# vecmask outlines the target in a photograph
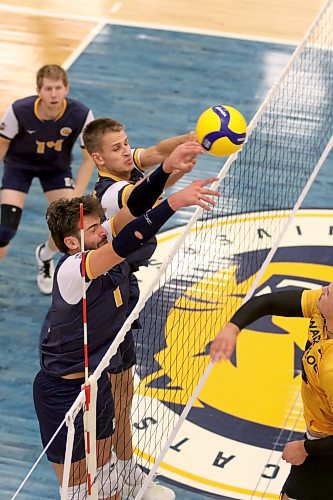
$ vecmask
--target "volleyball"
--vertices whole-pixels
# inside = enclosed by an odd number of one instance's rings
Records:
[[[247,124],[243,116],[236,108],[224,104],[211,107],[205,110],[198,118],[196,126],[196,131],[197,139],[208,153],[218,156],[227,156],[236,152],[241,148],[245,140]]]

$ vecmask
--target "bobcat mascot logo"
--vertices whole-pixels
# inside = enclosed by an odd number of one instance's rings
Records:
[[[271,317],[267,316],[253,323],[240,334],[235,353],[230,361],[214,365],[162,464],[163,474],[184,484],[231,498],[279,498],[279,492],[289,468],[281,459],[281,451],[286,441],[300,438],[304,430],[300,395],[301,369],[301,358],[306,339],[308,320],[301,318]],[[157,338],[153,341],[140,340],[148,346],[139,363],[141,367],[139,393],[144,400],[153,402],[152,427],[157,435],[170,432],[170,422],[176,422],[209,364],[209,344],[220,329],[240,306],[269,250],[269,240],[266,249],[252,249],[235,255],[228,265],[195,282],[178,279],[179,296],[169,295],[170,287],[164,287],[162,299],[156,300],[157,290],[147,304],[144,313],[155,321]],[[296,218],[257,286],[254,295],[294,288],[317,288],[333,280],[333,253],[330,246],[332,237],[329,219],[333,215],[328,211],[304,211]],[[261,227],[269,236],[269,229],[265,227],[266,219],[262,214]],[[244,228],[245,219],[240,218],[236,224]],[[251,240],[255,248],[255,233]]]

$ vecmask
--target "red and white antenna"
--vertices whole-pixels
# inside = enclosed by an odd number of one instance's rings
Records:
[[[85,268],[85,255],[84,232],[84,221],[83,204],[81,201],[80,206],[80,228],[81,250],[81,265],[82,287],[82,301],[83,323],[84,357],[85,388],[88,384],[89,371],[88,360],[89,359],[88,352],[88,346],[87,323],[87,315],[86,292],[86,284],[85,277],[86,279]],[[89,408],[89,402],[88,405]]]
[[[81,265],[82,287],[82,301],[83,323],[84,358],[84,374],[85,381],[84,386],[85,396],[84,429],[86,453],[87,475],[87,494],[89,498],[97,498],[96,481],[93,480],[96,476],[96,449],[94,445],[96,442],[96,428],[95,428],[93,415],[95,408],[91,408],[91,399],[92,395],[91,390],[91,386],[88,379],[89,377],[89,366],[88,362],[89,358],[88,347],[87,309],[86,292],[85,254],[84,233],[84,215],[83,204],[81,201],[80,206],[80,229],[81,251]],[[96,396],[94,392],[93,404],[95,402]]]

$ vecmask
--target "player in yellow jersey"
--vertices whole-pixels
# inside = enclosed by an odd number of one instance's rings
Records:
[[[210,350],[210,355],[213,362],[230,359],[235,349],[238,335],[243,328],[264,315],[271,315],[309,318],[308,337],[302,361],[302,396],[306,426],[306,434],[304,439],[290,442],[286,444],[283,451],[282,458],[292,465],[290,473],[283,486],[281,496],[282,500],[328,500],[333,498],[333,282],[317,290],[294,290],[272,293],[252,298],[240,308],[218,334],[212,344]]]

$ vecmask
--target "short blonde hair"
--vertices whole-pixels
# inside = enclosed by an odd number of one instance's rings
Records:
[[[51,80],[61,80],[66,87],[68,84],[68,78],[67,73],[61,66],[53,64],[48,64],[40,68],[37,73],[36,80],[37,88],[40,90],[43,84],[43,79],[48,78]]]
[[[85,128],[83,132],[83,141],[87,151],[91,154],[95,152],[101,152],[102,142],[103,137],[106,133],[113,132],[119,132],[125,129],[125,126],[120,122],[114,119],[110,118],[98,118],[89,123]]]

